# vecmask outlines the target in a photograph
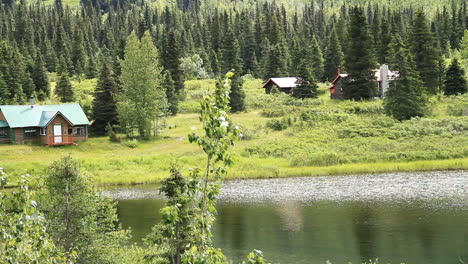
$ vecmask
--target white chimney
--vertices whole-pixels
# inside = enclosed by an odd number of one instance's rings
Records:
[[[35,103],[35,99],[34,96],[31,96],[29,100],[30,106],[32,108],[34,108]]]
[[[388,91],[389,85],[389,77],[388,79],[389,71],[389,66],[386,64],[382,64],[380,68],[380,75],[381,89],[381,93],[382,91],[381,97],[384,98],[387,91]]]

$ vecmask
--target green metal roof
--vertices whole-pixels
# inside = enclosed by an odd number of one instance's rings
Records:
[[[4,115],[9,127],[13,128],[22,127],[44,127],[58,114],[60,114],[74,125],[89,125],[90,123],[79,104],[74,103],[72,104],[48,105],[35,105],[32,107],[29,105],[0,105],[0,110]]]
[[[0,128],[7,127],[9,127],[8,123],[6,121],[0,120]]]

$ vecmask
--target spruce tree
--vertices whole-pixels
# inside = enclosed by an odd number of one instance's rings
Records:
[[[380,64],[388,63],[389,51],[389,45],[392,39],[392,37],[389,23],[387,19],[383,18],[381,23],[381,27],[380,32],[381,35],[377,44],[378,46],[378,50],[377,48],[378,54],[378,59]]]
[[[91,128],[95,134],[100,135],[106,135],[106,127],[108,124],[112,125],[116,125],[118,122],[117,111],[115,99],[115,95],[117,91],[117,84],[114,79],[114,76],[107,62],[104,61],[101,68],[94,95],[92,110],[94,121]]]
[[[80,75],[85,72],[86,64],[84,45],[82,33],[81,29],[77,26],[75,26],[73,34],[74,34],[73,39],[71,53],[71,59],[73,64],[74,74],[79,75]]]
[[[468,30],[465,30],[462,38],[460,44],[459,52],[460,56],[460,62],[462,69],[466,70],[465,71],[465,73],[468,69]],[[468,18],[467,21],[468,23]]]
[[[322,80],[324,69],[323,54],[321,50],[320,46],[315,35],[314,35],[311,42],[309,49],[309,67],[310,67],[315,79],[318,80]]]
[[[445,74],[444,87],[443,85],[444,94],[446,95],[450,95],[465,94],[467,91],[467,82],[465,78],[465,73],[463,69],[461,68],[457,59],[458,58],[454,58],[451,64],[447,70]]]
[[[350,13],[349,39],[348,48],[346,55],[346,68],[349,75],[345,83],[345,97],[348,99],[359,100],[372,98],[375,94],[376,90],[376,84],[373,70],[375,65],[373,51],[373,43],[369,31],[368,25],[362,9],[358,7],[353,7]]]
[[[59,99],[60,102],[64,103],[73,102],[75,99],[74,90],[70,80],[69,75],[66,71],[65,71],[61,73],[58,81],[55,88],[55,94]]]
[[[232,112],[239,112],[245,110],[245,94],[242,87],[243,83],[242,77],[240,75],[242,71],[241,65],[239,44],[232,30],[228,30],[222,42],[222,46],[221,50],[222,54],[221,59],[222,64],[221,72],[226,72],[234,69],[235,74],[232,80],[230,95],[230,106]]]
[[[317,98],[317,85],[313,74],[312,73],[306,60],[302,60],[298,68],[298,79],[296,85],[297,85],[294,89],[293,87],[292,96],[301,99],[310,98]]]
[[[177,108],[178,103],[177,101],[179,97],[178,96],[184,89],[184,83],[185,77],[182,69],[180,64],[181,54],[180,50],[179,45],[176,39],[175,33],[171,30],[168,35],[164,40],[162,52],[161,57],[162,64],[165,69],[170,72],[170,77],[174,83],[173,92],[166,91],[166,95],[168,100],[173,107],[170,107],[170,110],[173,115],[177,114],[178,106]]]
[[[213,50],[211,50],[210,55],[210,62],[212,71],[215,76],[219,75],[219,62],[218,57],[215,51]]]
[[[4,104],[8,104],[9,102],[8,98],[10,97],[9,94],[9,92],[6,81],[5,81],[1,72],[0,73],[0,105]]]
[[[423,84],[419,77],[418,73],[415,69],[415,64],[410,53],[399,36],[397,34],[391,42],[392,53],[393,69],[399,72],[399,78],[391,82],[389,89],[386,94],[384,100],[384,108],[387,114],[399,120],[407,120],[413,117],[424,116],[427,110],[427,98],[424,91]]]
[[[35,87],[35,91],[37,96],[39,100],[43,100],[49,97],[50,95],[50,86],[48,76],[46,71],[45,64],[40,54],[37,54],[33,68],[32,77]]]
[[[344,57],[338,37],[335,29],[334,28],[328,40],[327,48],[326,50],[325,57],[324,74],[323,78],[325,81],[329,81],[333,80],[336,76],[336,74],[338,67],[342,66],[344,61]]]
[[[94,187],[92,183],[81,170],[78,163],[69,156],[53,163],[48,170],[48,176],[44,179],[43,190],[39,197],[40,204],[47,220],[47,230],[58,247],[67,253],[67,263],[71,263],[69,257],[76,254],[76,263],[100,264],[105,263],[120,263],[119,254],[115,254],[116,248],[120,247],[122,243],[127,241],[128,234],[119,227],[115,203],[101,195]]]
[[[421,10],[416,13],[412,27],[412,31],[410,35],[411,49],[416,64],[416,68],[423,82],[425,87],[430,94],[434,94],[438,92],[439,87],[438,74],[440,69],[439,64],[440,55],[436,45],[436,41],[427,23],[425,14]]]
[[[265,60],[264,79],[266,80],[270,78],[278,77],[282,77],[286,75],[287,72],[286,67],[287,69],[287,64],[283,53],[282,52],[281,46],[278,44],[271,47],[267,54],[266,61]]]
[[[91,79],[96,77],[97,75],[97,67],[96,62],[94,56],[89,56],[88,55],[87,60],[85,71],[86,78]]]
[[[175,83],[172,78],[171,74],[169,71],[165,70],[163,73],[162,85],[164,88],[166,92],[166,96],[168,101],[169,106],[169,110],[172,115],[176,115],[178,112],[178,107],[179,101],[177,97],[177,95],[175,91]]]
[[[170,73],[175,85],[175,95],[179,95],[184,89],[184,83],[185,79],[184,74],[180,66],[180,60],[182,56],[179,43],[176,38],[174,31],[170,30],[164,42],[164,46],[162,50],[161,59],[163,67],[170,72]],[[172,98],[171,100],[176,100]]]

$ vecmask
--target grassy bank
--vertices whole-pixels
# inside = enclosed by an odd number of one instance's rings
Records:
[[[244,129],[244,137],[233,150],[235,165],[229,171],[228,178],[256,178],[374,173],[388,172],[468,169],[468,117],[462,115],[468,101],[466,96],[447,98],[441,97],[433,98],[432,113],[426,118],[419,118],[404,122],[398,122],[384,115],[381,101],[359,102],[341,102],[329,100],[324,88],[319,99],[311,100],[295,100],[286,95],[265,95],[258,80],[248,80],[245,84],[248,112],[232,115],[233,121]],[[41,175],[49,164],[61,156],[70,154],[81,162],[83,166],[99,185],[154,183],[166,178],[171,162],[185,169],[202,165],[203,156],[197,147],[188,143],[187,135],[193,131],[202,133],[196,112],[204,87],[214,85],[214,81],[188,81],[186,99],[181,105],[181,114],[167,120],[167,126],[160,138],[147,141],[110,143],[107,138],[93,138],[77,146],[53,147],[10,145],[0,145],[0,164],[14,179],[25,173]]]

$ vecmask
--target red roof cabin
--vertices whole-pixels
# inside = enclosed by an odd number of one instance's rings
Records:
[[[383,64],[379,69],[373,69],[375,80],[377,83],[379,91],[378,92],[377,97],[384,98],[387,91],[389,87],[389,83],[394,80],[398,79],[399,75],[399,71],[390,71],[387,64]],[[341,72],[341,67],[338,67],[337,75],[331,83],[332,85],[328,88],[330,91],[331,99],[344,100],[345,98],[345,91],[346,87],[343,86],[344,82],[342,81],[350,76],[349,75]]]

